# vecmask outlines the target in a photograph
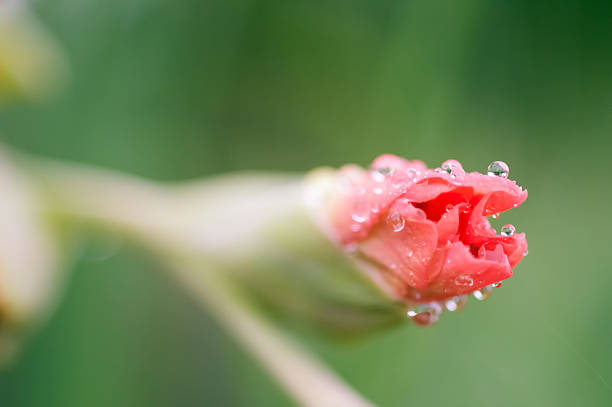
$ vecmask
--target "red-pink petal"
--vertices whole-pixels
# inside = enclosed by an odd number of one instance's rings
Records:
[[[470,293],[476,290],[505,279],[512,275],[512,270],[500,244],[492,250],[486,250],[484,258],[476,258],[465,245],[460,242],[446,244],[444,248],[440,249],[444,259],[437,277],[426,289],[418,293],[418,301],[425,301],[440,300],[446,298]],[[443,257],[439,253],[437,257]]]
[[[399,200],[389,210],[389,216],[400,215],[403,219],[404,224],[401,230],[394,229],[394,227],[384,222],[374,227],[369,235],[360,245],[361,252],[370,258],[383,265],[404,282],[412,287],[424,288],[435,276],[430,274],[428,268],[437,244],[437,233],[435,224],[427,219],[422,210],[416,208],[404,200]]]
[[[421,161],[416,160],[414,161],[409,161],[403,158],[390,154],[385,154],[380,156],[374,160],[371,166],[374,169],[386,168],[392,171],[404,170],[410,168],[419,171],[427,171],[427,166]]]
[[[512,276],[512,269],[523,257],[527,244],[524,234],[498,235],[486,217],[519,206],[527,198],[527,192],[512,181],[505,178],[475,173],[465,173],[457,160],[448,160],[437,170],[428,170],[421,161],[409,161],[393,155],[383,155],[376,159],[368,171],[352,165],[344,167],[337,173],[337,190],[332,193],[326,205],[335,237],[343,244],[356,244],[361,254],[386,270],[385,275],[399,294],[412,301],[420,302],[446,298],[470,292]],[[388,216],[400,216],[403,223],[400,229],[386,223]],[[457,284],[457,279],[463,279],[471,284]]]

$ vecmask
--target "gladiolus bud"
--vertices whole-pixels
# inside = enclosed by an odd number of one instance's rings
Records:
[[[421,161],[408,161],[392,155],[383,155],[375,160],[370,171],[354,166],[346,166],[338,171],[321,172],[314,180],[322,187],[324,198],[321,202],[319,222],[327,231],[327,235],[340,246],[353,248],[354,254],[376,269],[376,280],[408,304],[428,308],[420,312],[412,311],[415,321],[424,319],[416,316],[425,312],[437,314],[445,302],[472,293],[482,300],[495,285],[512,275],[514,266],[522,259],[527,247],[525,234],[514,234],[515,227],[507,224],[498,235],[486,218],[518,206],[527,198],[527,192],[507,178],[508,170],[504,163],[498,162],[499,173],[465,173],[460,163],[449,159],[437,170],[428,169]],[[446,308],[450,310],[456,309],[456,304]]]

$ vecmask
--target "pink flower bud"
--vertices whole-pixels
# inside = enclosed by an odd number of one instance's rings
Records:
[[[374,160],[370,171],[351,165],[338,170],[327,183],[324,210],[328,232],[334,240],[343,246],[353,248],[353,253],[374,265],[383,279],[401,298],[410,303],[420,303],[443,300],[477,291],[504,280],[513,274],[513,269],[522,258],[527,248],[525,235],[514,233],[513,225],[506,225],[501,234],[497,234],[488,221],[487,217],[518,206],[527,198],[527,192],[512,181],[502,176],[487,175],[475,172],[466,174],[458,161],[449,160],[436,170],[429,169],[421,161],[408,161],[393,155],[383,155]]]

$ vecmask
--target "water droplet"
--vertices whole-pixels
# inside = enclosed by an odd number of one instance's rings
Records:
[[[458,180],[462,180],[465,176],[465,172],[463,168],[459,162],[455,160],[446,160],[441,166],[441,170],[447,173],[454,179]]]
[[[469,287],[473,286],[474,282],[473,278],[468,275],[460,275],[455,278],[455,284],[462,287]]]
[[[524,257],[528,255],[529,254],[528,250],[525,250],[523,254]]]
[[[394,232],[399,232],[403,230],[405,225],[405,221],[401,214],[397,212],[392,212],[387,218],[387,224],[389,224]]]
[[[436,302],[432,302],[425,304],[420,304],[414,307],[407,311],[407,315],[412,321],[418,325],[425,326],[431,325],[437,321],[439,317],[442,312],[442,308],[440,304]]]
[[[392,183],[392,185],[391,185],[393,189],[402,190],[406,189],[407,188],[409,184],[405,182],[401,182],[397,183]]]
[[[491,287],[494,288],[498,288],[502,286],[502,282],[500,281],[498,282],[497,282],[493,284],[491,284]]]
[[[495,219],[499,218],[500,214],[498,213],[494,213],[496,214],[491,215],[491,218]]]
[[[353,212],[351,216],[354,221],[357,222],[362,223],[366,221],[367,220],[369,211],[367,206],[365,202],[358,202],[355,206]]]
[[[383,193],[383,189],[379,187],[374,187],[372,191],[375,195],[379,195]]]
[[[412,168],[408,168],[406,171],[406,174],[408,177],[412,182],[416,182],[417,180],[417,176],[420,175],[420,172]]]
[[[384,182],[387,176],[392,174],[392,170],[387,167],[383,167],[385,168],[381,168],[373,169],[371,172],[371,176],[373,180],[380,183]]]
[[[490,296],[492,291],[492,287],[490,286],[486,286],[482,288],[473,292],[473,297],[480,301],[486,300]]]
[[[507,164],[505,162],[501,161],[493,161],[487,168],[487,174],[490,176],[495,176],[500,177],[507,178],[509,173],[509,168]]]
[[[410,250],[407,252],[408,257],[412,257],[414,253],[412,252],[414,251]]]
[[[481,246],[478,251],[477,256],[478,254],[478,258],[484,258],[486,254],[486,248],[483,246]]]
[[[513,236],[516,230],[514,226],[510,224],[505,224],[501,229],[501,235],[508,237]]]
[[[452,312],[455,311],[460,310],[466,306],[468,299],[468,295],[463,295],[461,296],[456,296],[449,299],[445,301],[445,306],[447,310]]]
[[[457,303],[452,299],[445,301],[445,306],[447,310],[452,312],[457,310]]]

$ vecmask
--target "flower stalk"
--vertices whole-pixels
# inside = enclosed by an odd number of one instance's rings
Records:
[[[275,174],[251,173],[222,176],[207,181],[177,185],[166,185],[113,172],[63,164],[34,162],[28,165],[46,193],[51,214],[56,217],[90,223],[124,233],[148,245],[158,254],[181,254],[200,258],[219,269],[247,288],[251,294],[286,315],[295,316],[338,333],[368,332],[373,328],[396,323],[404,319],[405,305],[388,294],[367,275],[368,269],[346,254],[327,238],[316,223],[304,194],[306,190],[302,177]]]
[[[358,325],[387,322],[391,314],[395,319],[402,314],[387,302],[371,284],[365,290],[358,287],[364,276],[358,276],[358,283],[350,283],[351,265],[307,220],[299,195],[301,179],[291,176],[252,174],[225,177],[205,183],[170,186],[112,172],[53,162],[33,161],[25,158],[24,163],[47,197],[50,215],[64,221],[77,221],[127,234],[151,247],[167,264],[170,271],[219,321],[268,371],[298,403],[305,406],[356,407],[372,405],[323,364],[266,320],[253,305],[254,298],[244,293],[256,291],[274,304],[298,305],[297,309],[285,310],[331,323],[354,328]],[[311,292],[323,289],[329,276],[311,276],[291,284],[286,284],[288,273],[303,271],[292,269],[316,253],[321,261],[338,266],[347,286],[339,283],[337,292]],[[263,189],[270,193],[256,195],[245,205],[238,198]],[[355,310],[360,309],[359,301],[370,301],[371,309],[365,308],[363,321]],[[299,255],[293,261],[287,253]]]
[[[222,272],[204,269],[199,261],[192,261],[182,258],[170,262],[170,267],[189,290],[195,295],[195,299],[212,311],[218,320],[237,341],[252,354],[300,405],[316,407],[364,407],[373,406],[322,363],[287,337],[262,316],[257,311],[225,277]]]

